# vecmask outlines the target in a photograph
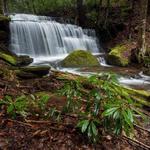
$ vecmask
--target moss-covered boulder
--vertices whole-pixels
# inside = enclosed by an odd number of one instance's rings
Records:
[[[96,57],[91,54],[90,52],[82,50],[76,50],[74,51],[67,56],[61,63],[61,66],[64,67],[89,67],[100,66],[100,65]]]
[[[128,48],[124,45],[119,45],[111,49],[110,53],[108,54],[107,59],[108,64],[112,65],[121,66],[126,66],[130,63],[131,51],[127,49]]]
[[[14,54],[9,51],[3,50],[0,49],[0,58],[12,65],[15,66],[26,66],[32,63],[33,61],[33,59],[28,56],[18,56]]]
[[[118,45],[113,48],[112,48],[107,57],[107,63],[111,65],[122,66],[128,66],[131,62],[132,61],[131,58],[132,58],[131,56],[133,55],[133,51],[137,48],[137,43],[131,42],[133,43],[125,43],[121,45]]]
[[[18,69],[20,70],[16,70],[16,73],[18,77],[26,79],[40,77],[44,76],[48,74],[50,70],[50,66],[46,65],[42,65],[40,66],[32,66],[22,67]]]

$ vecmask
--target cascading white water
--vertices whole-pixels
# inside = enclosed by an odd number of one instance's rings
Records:
[[[25,55],[23,54],[29,55],[34,58],[40,57],[44,57],[44,58],[49,56],[56,57],[56,58],[63,55],[66,55],[76,49],[89,50],[93,53],[99,53],[99,48],[95,34],[95,30],[84,30],[80,27],[76,25],[66,24],[61,24],[57,22],[52,20],[50,17],[21,14],[17,14],[15,15],[11,15],[10,32],[11,30],[11,39],[10,50],[19,55]]]

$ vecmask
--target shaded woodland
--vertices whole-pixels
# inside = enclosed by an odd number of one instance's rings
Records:
[[[12,149],[17,150],[21,149],[70,150],[88,149],[93,150],[128,150],[146,150],[150,149],[150,0],[31,0],[0,0],[0,149]],[[52,52],[60,51],[60,54],[67,51],[64,47],[55,47],[55,37],[58,37],[58,45],[65,44],[66,40],[79,43],[83,37],[84,44],[90,45],[94,41],[96,45],[101,53],[95,56],[91,51],[84,49],[72,49],[62,60],[56,61],[47,61],[46,55],[52,55]],[[12,46],[16,50],[20,45],[27,50],[31,51],[28,46],[30,41],[36,45],[38,55],[28,55],[28,53],[21,55],[15,51],[11,50]],[[44,61],[36,64],[36,57],[42,53],[48,46],[54,44],[54,49],[44,55]],[[143,81],[143,83],[137,85],[129,86],[125,83],[121,83],[121,78],[131,81]],[[65,72],[60,69],[75,69],[81,74]],[[90,37],[85,31],[94,31],[94,37]],[[53,30],[52,36],[48,36],[50,25]],[[17,38],[21,37],[24,42],[28,41],[25,46]],[[106,62],[105,66],[100,62],[101,58]],[[46,48],[41,47],[43,41],[46,46]],[[22,14],[18,18],[13,17],[18,14]],[[67,35],[64,39],[60,36]],[[98,38],[99,44],[95,42]],[[75,31],[79,34],[74,35]],[[40,45],[41,50],[37,49]],[[29,36],[26,34],[33,34]]]

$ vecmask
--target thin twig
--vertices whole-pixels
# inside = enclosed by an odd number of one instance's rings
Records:
[[[23,125],[33,127],[33,125],[31,125],[31,124],[19,121],[10,119],[6,119],[11,122],[15,122]]]
[[[134,124],[135,127],[140,129],[146,132],[150,133],[150,131],[136,124]]]
[[[137,140],[134,140],[124,135],[123,138],[124,139],[130,142],[132,142],[138,146],[146,150],[150,150],[150,146],[147,145]]]

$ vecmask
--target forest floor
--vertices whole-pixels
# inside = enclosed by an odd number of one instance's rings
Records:
[[[0,110],[0,149],[5,150],[9,149],[12,150],[30,150],[28,149],[34,150],[38,149],[51,150],[49,149],[56,150],[96,150],[94,149],[101,150],[136,150],[149,149],[150,145],[150,132],[142,128],[136,127],[135,134],[136,132],[136,139],[138,142],[127,139],[129,138],[119,136],[117,137],[110,134],[102,134],[97,144],[92,144],[85,135],[81,134],[77,128],[76,129],[76,125],[78,118],[74,115],[66,114],[61,116],[61,121],[55,121],[52,119],[45,119],[39,115],[31,114],[25,118],[18,116],[14,119],[7,114],[6,106],[2,106]],[[7,95],[14,97],[14,98],[22,94],[27,95],[47,91],[53,95],[54,94],[48,102],[46,107],[55,107],[60,111],[66,102],[66,97],[55,96],[54,92],[58,89],[63,86],[62,81],[57,78],[57,72],[51,72],[50,75],[42,78],[30,79],[21,79],[16,78],[12,71],[10,74],[8,72],[9,79],[2,75],[0,78],[0,99],[2,99]],[[4,62],[0,60],[3,67],[9,68]],[[73,77],[74,75],[69,74]],[[36,113],[38,114],[38,109]]]

